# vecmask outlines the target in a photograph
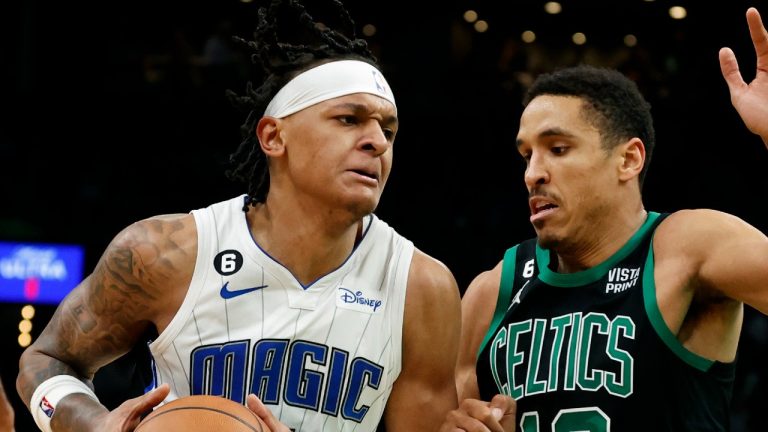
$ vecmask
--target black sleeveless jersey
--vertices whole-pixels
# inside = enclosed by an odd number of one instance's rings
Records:
[[[729,407],[736,365],[708,360],[685,349],[665,324],[656,301],[652,242],[653,232],[666,215],[650,212],[647,221],[619,251],[596,267],[570,275],[552,271],[550,252],[539,247],[534,238],[511,248],[505,253],[497,305],[490,328],[480,347],[477,363],[477,376],[481,398],[487,401],[500,392],[517,400],[518,432],[686,431],[729,431]]]

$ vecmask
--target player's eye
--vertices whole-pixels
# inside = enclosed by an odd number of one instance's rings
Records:
[[[568,149],[568,147],[566,146],[561,145],[559,146],[554,146],[550,149],[553,154],[560,155],[564,154]]]
[[[342,123],[348,125],[353,125],[358,123],[357,117],[352,115],[341,115],[343,116],[338,116],[337,119]]]

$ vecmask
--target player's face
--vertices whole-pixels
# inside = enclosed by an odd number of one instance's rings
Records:
[[[297,192],[319,199],[333,207],[341,208],[362,215],[372,212],[377,206],[391,169],[393,154],[392,147],[398,127],[396,108],[388,101],[377,96],[363,93],[357,93],[328,100],[310,107],[284,119],[287,125],[282,131],[286,149],[290,181]]]
[[[518,150],[526,161],[525,181],[529,194],[530,220],[534,227],[542,247],[552,248],[573,246],[599,234],[595,227],[597,222],[608,215],[612,200],[618,196],[616,162],[613,152],[606,152],[601,146],[599,131],[584,118],[582,112],[582,99],[573,97],[542,95],[530,102],[522,115],[517,140]]]

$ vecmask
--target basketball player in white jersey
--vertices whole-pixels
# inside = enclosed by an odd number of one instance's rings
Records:
[[[375,431],[382,418],[392,431],[426,431],[436,429],[446,414],[458,405],[453,375],[460,329],[460,298],[454,277],[444,265],[423,253],[373,214],[390,172],[398,119],[394,96],[363,41],[330,30],[322,31],[297,1],[275,2],[264,12],[251,47],[266,73],[262,86],[232,100],[249,111],[242,144],[233,157],[233,178],[250,181],[249,193],[185,214],[163,215],[140,221],[121,231],[109,245],[94,270],[60,305],[47,327],[22,356],[17,388],[42,431],[132,431],[145,413],[164,401],[195,394],[219,395],[248,405],[275,431]],[[108,411],[95,397],[91,382],[95,371],[129,351],[149,329],[158,333],[151,344],[155,390]],[[281,41],[279,17],[293,16],[314,39],[301,44]],[[338,15],[352,22],[342,5],[332,0]]]

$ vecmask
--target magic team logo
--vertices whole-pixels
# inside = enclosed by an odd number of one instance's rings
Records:
[[[383,300],[368,296],[361,291],[356,291],[343,287],[339,287],[337,294],[337,307],[354,310],[367,313],[374,313],[383,305]]]
[[[43,397],[40,403],[40,407],[47,417],[51,418],[53,415],[55,411],[55,409],[52,404],[48,401],[46,397]]]
[[[247,394],[252,393],[258,396],[265,405],[276,405],[281,404],[361,423],[376,400],[389,394],[386,384],[388,375],[385,367],[362,356],[354,356],[344,347],[337,347],[300,339],[261,339],[252,344],[251,339],[246,339],[196,347],[191,353],[190,376],[190,393],[222,396],[243,404]]]

